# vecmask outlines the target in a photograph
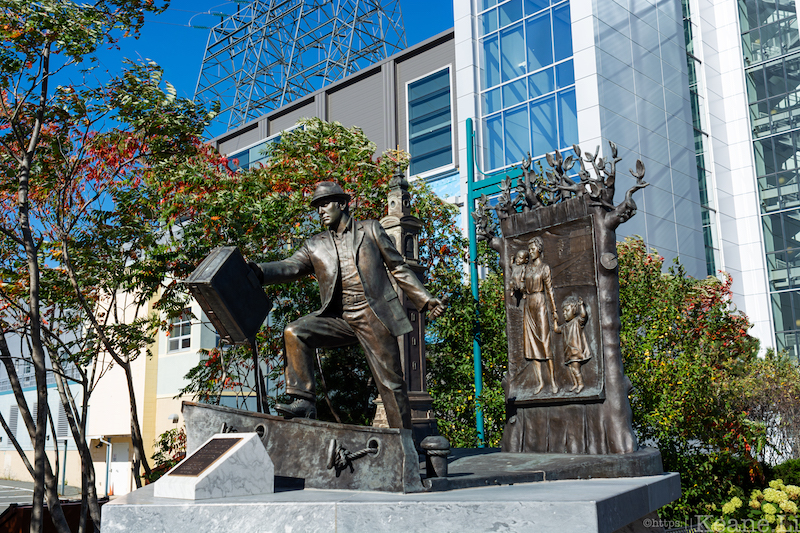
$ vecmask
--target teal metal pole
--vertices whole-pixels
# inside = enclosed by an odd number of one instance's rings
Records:
[[[475,327],[473,337],[473,348],[474,378],[476,401],[476,424],[478,443],[479,448],[485,447],[484,417],[482,407],[478,399],[482,392],[482,375],[481,352],[479,340],[479,297],[477,259],[477,246],[475,222],[471,214],[474,207],[474,202],[472,191],[475,176],[474,151],[474,134],[472,118],[466,118],[467,136],[467,163],[468,195],[467,199],[469,248],[470,278],[472,294],[475,305]]]

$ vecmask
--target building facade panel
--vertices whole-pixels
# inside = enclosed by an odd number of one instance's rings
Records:
[[[384,145],[384,133],[383,126],[384,122],[383,101],[383,78],[379,69],[369,69],[367,73],[359,77],[357,81],[344,84],[335,87],[327,93],[327,120],[340,122],[346,127],[358,126],[370,140],[376,143],[378,155],[390,147]]]
[[[260,139],[260,129],[258,123],[255,122],[244,126],[225,136],[218,144],[218,150],[225,155],[237,152],[251,145]]]
[[[279,110],[279,112],[268,116],[268,135],[275,135],[294,126],[300,118],[306,118],[317,117],[317,109],[315,101],[313,97],[307,97],[299,101],[298,104],[286,110]],[[262,137],[252,139],[251,144],[264,139]],[[323,119],[326,117],[318,117]]]

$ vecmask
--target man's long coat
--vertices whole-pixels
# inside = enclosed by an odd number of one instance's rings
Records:
[[[381,225],[376,220],[358,221],[351,219],[351,223],[355,261],[368,304],[379,319],[393,335],[399,336],[412,331],[412,327],[401,304],[389,278],[390,273],[419,311],[423,310],[432,297],[406,263]],[[308,239],[296,253],[284,260],[258,264],[264,275],[264,284],[289,282],[313,273],[319,282],[322,307],[314,314],[322,314],[330,308],[339,276],[339,261],[332,235],[326,230]]]

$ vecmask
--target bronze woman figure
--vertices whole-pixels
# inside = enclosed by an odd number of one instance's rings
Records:
[[[544,382],[542,376],[542,364],[546,362],[548,369],[551,391],[556,394],[559,390],[555,381],[550,319],[552,315],[553,323],[557,326],[557,315],[552,285],[550,267],[542,260],[543,244],[541,237],[536,236],[528,244],[529,260],[525,273],[524,282],[524,310],[523,314],[524,328],[524,355],[526,359],[531,360],[538,383],[534,393],[538,394],[544,388]],[[548,311],[548,301],[550,306],[550,311]]]

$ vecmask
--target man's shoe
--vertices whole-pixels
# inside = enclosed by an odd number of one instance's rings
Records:
[[[276,404],[275,407],[277,413],[287,418],[305,418],[316,419],[317,414],[315,404],[309,400],[304,398],[296,398],[289,404]]]

